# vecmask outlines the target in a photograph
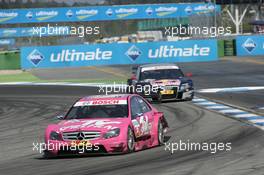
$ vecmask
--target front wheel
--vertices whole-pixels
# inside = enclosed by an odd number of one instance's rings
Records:
[[[184,100],[185,101],[192,101],[194,97],[194,93],[192,93],[192,95]]]
[[[48,151],[46,149],[43,153],[43,158],[45,159],[49,159],[57,157]]]
[[[134,134],[131,128],[129,126],[128,130],[127,143],[127,148],[128,152],[133,152],[135,149],[135,141]]]
[[[165,143],[164,140],[164,129],[162,124],[160,120],[159,119],[158,128],[158,134],[157,132],[158,136],[158,141],[159,145],[163,145]]]
[[[158,103],[162,103],[162,95],[159,91],[157,97],[152,98],[153,101]]]

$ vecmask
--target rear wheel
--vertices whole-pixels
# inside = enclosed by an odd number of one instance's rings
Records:
[[[164,129],[162,124],[160,120],[159,119],[158,128],[158,139],[159,145],[163,145],[164,143]]]
[[[127,148],[128,152],[133,152],[135,149],[135,141],[134,134],[131,128],[129,126],[128,130],[127,141]]]

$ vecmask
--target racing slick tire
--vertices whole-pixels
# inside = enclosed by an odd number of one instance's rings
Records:
[[[193,96],[191,97],[186,99],[186,101],[192,101],[193,100]]]
[[[159,145],[164,145],[165,141],[164,140],[164,130],[162,122],[159,120],[158,125],[157,131],[158,133],[157,132],[158,136],[158,141]]]
[[[157,97],[154,97],[152,98],[153,102],[162,103],[162,95],[159,91],[157,94]]]
[[[57,157],[48,151],[46,150],[44,151],[43,152],[43,156],[41,156],[45,159],[49,159]]]
[[[184,101],[192,101],[194,97],[194,94],[192,94],[191,97],[186,98]]]
[[[128,128],[127,139],[127,149],[128,153],[134,152],[135,148],[135,140],[134,133],[130,127]]]

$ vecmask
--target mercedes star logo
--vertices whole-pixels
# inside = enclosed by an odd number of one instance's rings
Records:
[[[80,140],[84,140],[85,137],[83,133],[81,132],[80,131],[77,135],[77,139]]]

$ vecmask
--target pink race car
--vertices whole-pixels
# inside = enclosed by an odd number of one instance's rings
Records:
[[[124,153],[136,151],[164,144],[164,133],[167,131],[168,125],[163,113],[158,111],[139,95],[131,94],[118,94],[120,95],[94,96],[83,97],[74,104],[65,116],[57,117],[63,120],[57,124],[51,124],[46,128],[45,135],[45,140],[44,157],[50,157],[62,155],[75,154],[100,153]]]

